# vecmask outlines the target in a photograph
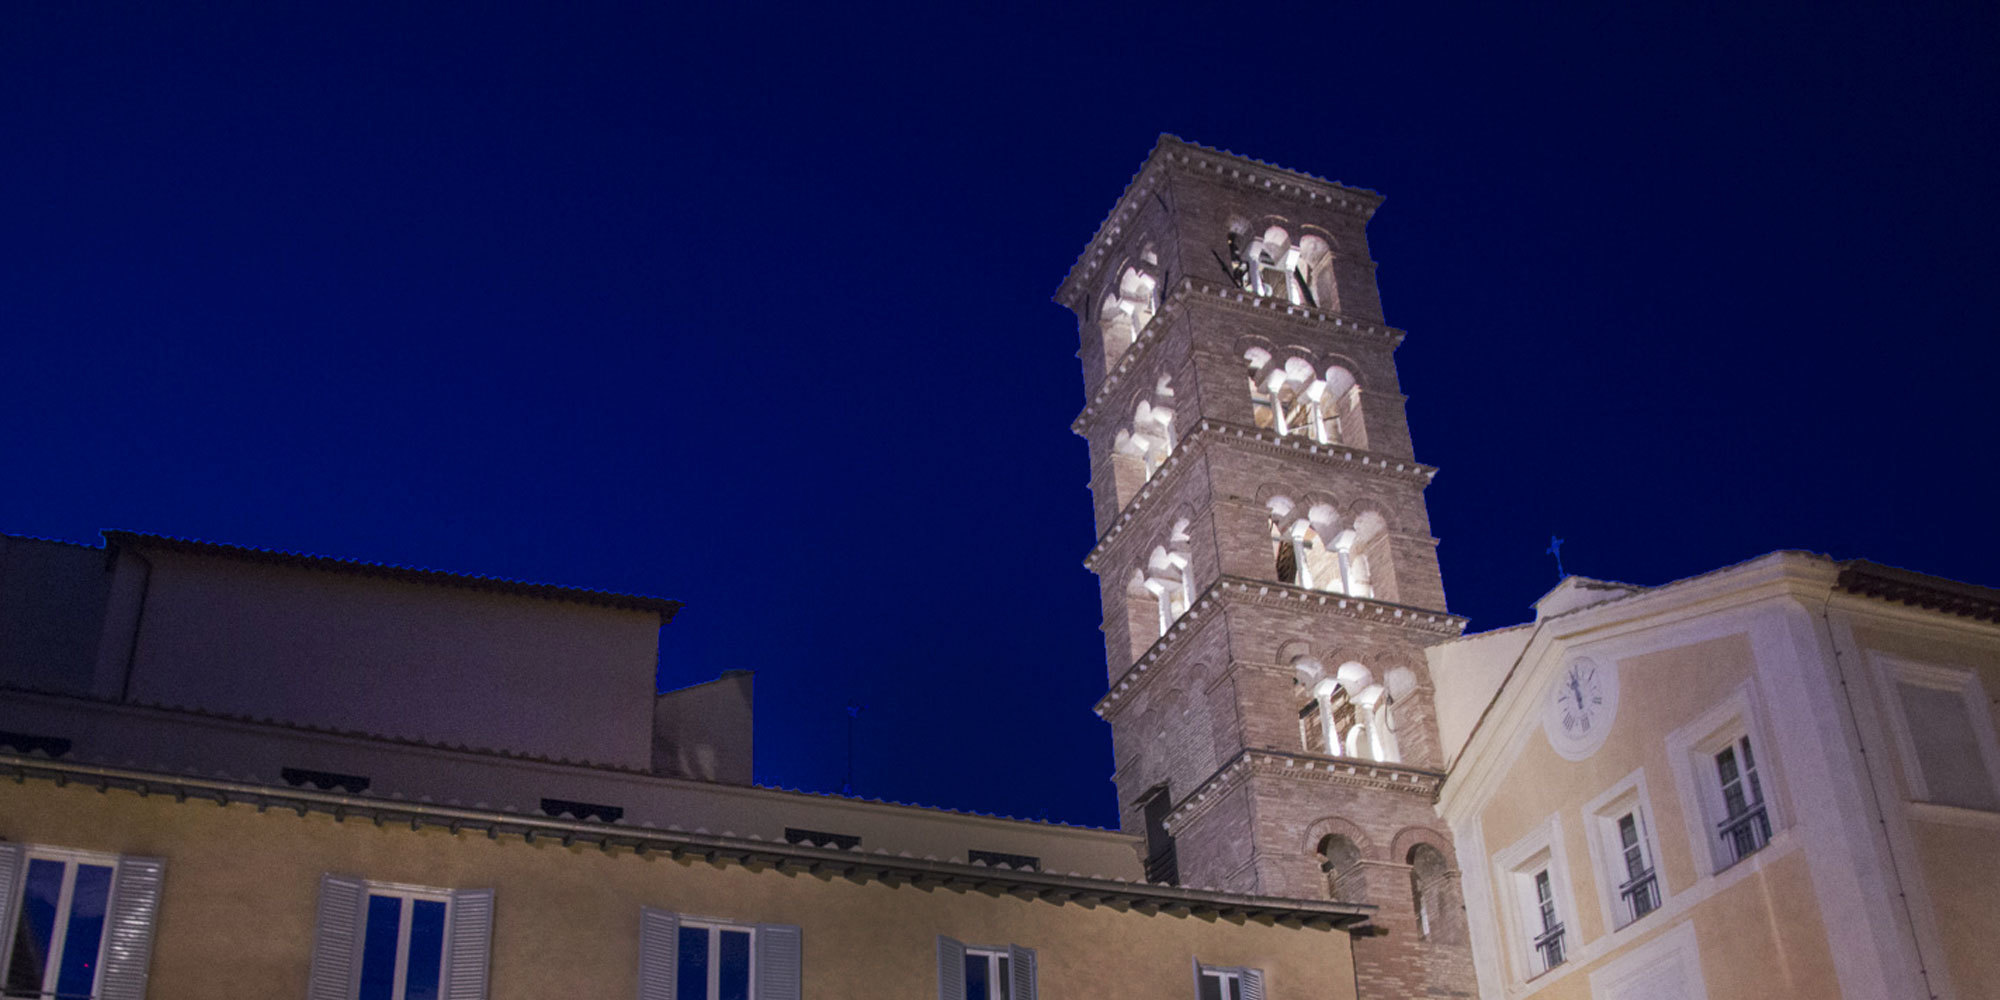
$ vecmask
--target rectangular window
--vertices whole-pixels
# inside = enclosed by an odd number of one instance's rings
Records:
[[[1207,966],[1196,962],[1197,1000],[1263,1000],[1263,978],[1260,970],[1251,968]]]
[[[1970,673],[1908,664],[1900,669],[1895,689],[1907,739],[1904,753],[1913,796],[1924,801],[1970,809],[2000,811],[2000,788],[1996,788],[1993,760],[2000,752],[1994,744],[1991,721],[1979,718],[1989,703],[1976,677]]]
[[[1550,875],[1546,868],[1534,873],[1532,877],[1539,922],[1539,931],[1532,944],[1540,962],[1540,972],[1564,963],[1564,926],[1559,919]]]
[[[974,849],[969,849],[968,854],[968,862],[976,864],[984,864],[990,866],[1004,866],[1019,870],[1023,869],[1037,871],[1041,870],[1040,857]]]
[[[750,1000],[752,993],[752,968],[753,928],[683,922],[680,926],[678,941],[679,965],[676,986],[676,1000]]]
[[[842,850],[852,850],[858,848],[862,841],[861,836],[827,832],[808,829],[787,827],[784,832],[786,843]]]
[[[20,911],[9,955],[6,983],[7,994],[48,995],[87,997],[95,995],[113,867],[109,864],[95,864],[44,857],[29,857],[23,879]]]
[[[1623,880],[1619,887],[1619,897],[1625,924],[1658,909],[1660,902],[1656,875],[1644,836],[1639,814],[1635,811],[1620,815],[1615,822]]]
[[[967,949],[964,961],[966,1000],[1011,1000],[1011,967],[1008,955],[1003,951],[980,949]]]
[[[1726,867],[1760,849],[1769,842],[1772,832],[1764,802],[1764,795],[1749,736],[1743,735],[1714,755],[1715,772],[1723,814],[1717,824],[1716,832],[1724,857],[1722,867]]]
[[[938,960],[938,995],[941,1000],[1037,1000],[1035,950],[1018,946],[967,946],[951,938],[940,935],[937,942]]]
[[[802,984],[800,928],[792,925],[742,923],[725,920],[686,916],[646,907],[641,911],[639,1000],[799,1000]]]
[[[476,987],[476,995],[484,996],[488,972],[493,897],[492,890],[452,890],[375,882],[328,874],[321,879],[317,926],[309,978],[309,1000],[441,1000],[449,983],[455,988]]]
[[[438,1000],[444,963],[445,933],[449,897],[377,890],[369,894],[364,921],[359,1000]]]
[[[111,990],[127,991],[144,982],[162,867],[156,859],[125,858],[0,842],[0,934],[8,935],[0,944],[0,995],[88,1000]]]
[[[1747,682],[1665,737],[1668,756],[1680,794],[1685,827],[1699,878],[1720,873],[1767,846],[1783,827],[1782,760],[1774,762],[1769,754],[1773,747],[1761,725],[1760,699],[1753,684]],[[1664,899],[1667,887],[1658,886]]]
[[[1240,976],[1217,970],[1203,970],[1200,979],[1199,1000],[1241,1000]]]

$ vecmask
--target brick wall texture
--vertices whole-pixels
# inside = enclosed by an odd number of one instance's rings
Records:
[[[1429,472],[1416,462],[1393,355],[1402,333],[1384,326],[1365,229],[1376,196],[1164,138],[1057,296],[1079,314],[1087,406],[1075,429],[1089,441],[1099,542],[1087,561],[1101,581],[1109,693],[1099,709],[1112,727],[1124,827],[1143,835],[1142,799],[1164,787],[1182,883],[1296,897],[1341,898],[1375,906],[1372,929],[1354,942],[1362,998],[1470,997],[1475,990],[1449,833],[1433,808],[1441,758],[1424,647],[1453,635],[1424,499]],[[1272,538],[1274,497],[1334,510],[1340,527],[1379,525],[1354,550],[1367,560],[1375,593],[1368,601],[1283,583]],[[1336,364],[1353,374],[1359,395],[1344,401],[1340,441],[1325,443],[1256,427],[1245,354],[1254,347],[1280,360],[1300,357],[1320,372]],[[1299,723],[1315,680],[1355,663],[1390,689],[1398,760],[1383,762],[1305,750]],[[1229,233],[1241,244],[1274,226],[1324,239],[1332,253],[1317,276],[1317,308],[1244,292],[1228,275]],[[1106,344],[1099,312],[1128,266],[1150,274],[1161,288],[1157,312],[1130,345]],[[1163,636],[1153,595],[1131,585],[1157,548],[1186,554],[1194,598]],[[1152,476],[1115,446],[1142,403],[1173,408],[1174,453]]]

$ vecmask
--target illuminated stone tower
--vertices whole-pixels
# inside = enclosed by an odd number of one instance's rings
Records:
[[[1435,470],[1415,461],[1392,354],[1404,334],[1384,325],[1365,229],[1380,196],[1164,136],[1087,247],[1056,296],[1079,316],[1087,405],[1072,429],[1088,440],[1099,538],[1086,563],[1100,578],[1110,689],[1096,708],[1112,726],[1124,828],[1147,836],[1150,878],[1261,894],[1339,899],[1377,905],[1376,932],[1355,943],[1362,997],[1470,996],[1474,991],[1450,836],[1432,806],[1443,767],[1423,647],[1457,636],[1465,622],[1447,613],[1423,494]]]

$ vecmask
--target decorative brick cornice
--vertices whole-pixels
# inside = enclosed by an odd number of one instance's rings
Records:
[[[1212,443],[1225,441],[1234,445],[1251,447],[1263,453],[1306,458],[1319,464],[1352,469],[1424,487],[1436,476],[1438,469],[1411,460],[1395,458],[1348,446],[1320,444],[1298,436],[1281,436],[1272,431],[1204,418],[1178,441],[1173,452],[1113,521],[1082,562],[1095,572],[1099,558],[1111,549],[1116,539],[1164,493],[1171,494],[1180,469],[1193,461],[1195,456]]]
[[[1236,187],[1306,203],[1330,207],[1368,221],[1383,200],[1380,194],[1263,161],[1163,134],[1069,271],[1054,296],[1057,302],[1074,308],[1078,288],[1088,285],[1102,268],[1110,248],[1137,213],[1144,197],[1157,191],[1171,170],[1224,180]]]
[[[454,835],[479,832],[492,839],[519,837],[529,844],[592,845],[607,854],[623,852],[737,865],[750,870],[845,878],[855,882],[1007,895],[1054,904],[1105,905],[1167,915],[1257,920],[1327,928],[1361,923],[1374,911],[1372,906],[1250,895],[1073,873],[1063,874],[882,851],[845,850],[721,833],[552,817],[322,791],[0,754],[0,774],[19,783],[44,780],[58,787],[74,784],[105,793],[115,788],[144,796],[165,795],[182,804],[194,800],[220,807],[235,805],[330,815],[337,820],[444,830]]]
[[[1270,582],[1223,576],[1210,585],[1186,612],[1109,688],[1092,709],[1102,719],[1128,694],[1142,689],[1152,668],[1171,657],[1184,643],[1183,636],[1205,624],[1204,618],[1225,610],[1229,603],[1308,608],[1318,614],[1411,629],[1446,638],[1461,635],[1468,619],[1448,613]]]
[[[1254,777],[1276,777],[1290,780],[1410,794],[1433,802],[1444,778],[1444,773],[1421,768],[1362,759],[1299,752],[1261,749],[1241,751],[1177,804],[1164,821],[1170,833],[1195,820],[1240,785]]]
[[[1149,346],[1161,337],[1162,319],[1191,299],[1198,298],[1239,312],[1281,317],[1296,325],[1310,326],[1322,334],[1329,326],[1339,333],[1380,339],[1393,350],[1407,334],[1396,328],[1361,322],[1333,312],[1296,304],[1278,298],[1257,296],[1234,286],[1199,280],[1184,276],[1163,296],[1161,308],[1106,375],[1089,402],[1071,425],[1072,433],[1086,437],[1113,391],[1139,363]]]

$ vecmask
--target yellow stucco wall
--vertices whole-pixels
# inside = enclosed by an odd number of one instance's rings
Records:
[[[941,889],[925,890],[650,856],[502,837],[395,825],[208,802],[33,782],[0,784],[0,836],[13,841],[167,859],[149,996],[161,999],[304,996],[319,876],[327,872],[444,888],[492,888],[496,891],[491,995],[497,1000],[567,996],[634,997],[640,907],[654,906],[698,916],[801,925],[806,997],[935,997],[935,936],[944,933],[969,944],[1016,944],[1036,948],[1043,997],[1192,997],[1191,960],[1264,968],[1268,996],[1352,1000],[1354,979],[1346,933],[1048,903]]]
[[[1945,965],[1962,995],[1977,995],[1990,984],[2000,983],[2000,915],[2000,907],[1994,904],[1994,887],[2000,886],[2000,814],[1918,804],[1904,807],[1917,854],[1917,865],[1935,913],[1935,923],[1945,951]],[[1882,667],[1874,658],[1881,654],[1917,663],[1977,673],[1987,698],[1989,719],[2000,729],[2000,649],[1992,644],[1899,626],[1894,620],[1872,621],[1864,619],[1853,624],[1853,634],[1875,670]],[[1888,740],[1881,749],[1894,762],[1890,770],[1896,798],[1907,803],[1912,798],[1900,747]],[[1886,712],[1901,713],[1901,705],[1890,702],[1879,705]],[[1869,690],[1880,702],[1881,684]]]
[[[1667,736],[1724,700],[1753,674],[1755,663],[1749,636],[1736,633],[1618,659],[1620,705],[1604,746],[1583,761],[1570,762],[1557,755],[1540,729],[1539,718],[1479,814],[1487,851],[1501,852],[1547,822],[1551,815],[1558,816],[1569,878],[1570,964],[1528,984],[1539,998],[1590,997],[1589,976],[1682,921],[1692,921],[1711,1000],[1776,996],[1838,996],[1837,980],[1805,857],[1780,832],[1758,870],[1701,877],[1688,836],[1685,812],[1667,747]],[[1604,791],[1643,767],[1659,871],[1667,893],[1666,905],[1610,941],[1588,837],[1585,806]],[[1767,767],[1766,792],[1782,814],[1788,812],[1781,769]],[[1510,981],[1519,982],[1517,945],[1503,936],[1503,958]],[[1501,927],[1507,893],[1496,885],[1491,919]]]

